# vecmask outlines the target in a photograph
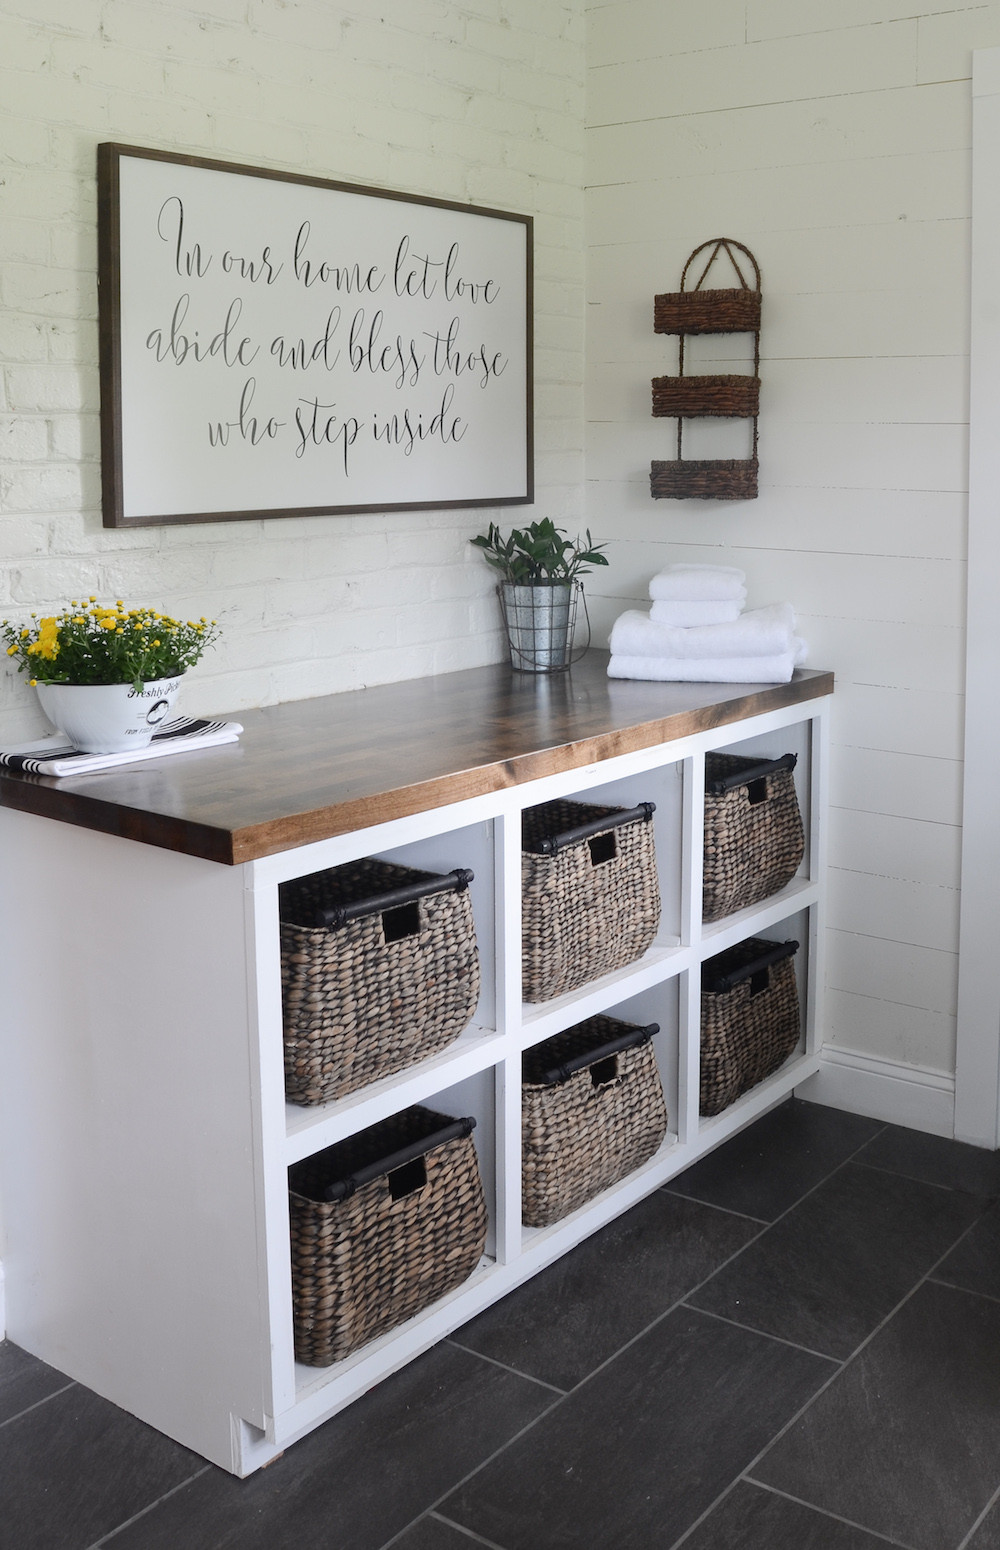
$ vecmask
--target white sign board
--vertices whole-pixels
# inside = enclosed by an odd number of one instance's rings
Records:
[[[531,372],[531,218],[106,143],[99,150],[101,372],[105,526],[122,526],[391,509],[524,503],[532,499]]]

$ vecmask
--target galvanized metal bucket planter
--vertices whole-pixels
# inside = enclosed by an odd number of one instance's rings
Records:
[[[498,590],[508,641],[511,665],[518,670],[542,673],[560,672],[571,666],[578,602],[583,585],[576,581],[551,584],[541,583],[520,584],[501,582]]]

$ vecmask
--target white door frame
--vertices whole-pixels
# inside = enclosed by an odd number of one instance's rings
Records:
[[[1000,47],[973,53],[973,137],[967,649],[964,789],[955,1116],[955,1138],[995,1149],[1000,1143]]]

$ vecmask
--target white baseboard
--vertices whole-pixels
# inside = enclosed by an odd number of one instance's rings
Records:
[[[826,1044],[821,1053],[822,1064],[819,1071],[796,1089],[796,1097],[951,1139],[954,1134],[955,1098],[955,1078],[950,1074],[877,1058]]]

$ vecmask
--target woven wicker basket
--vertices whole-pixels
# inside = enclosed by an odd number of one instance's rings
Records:
[[[703,920],[712,922],[773,895],[793,878],[804,856],[804,833],[794,782],[795,754],[772,760],[718,753],[706,754],[703,881]]]
[[[687,459],[653,460],[651,464],[650,489],[652,498],[731,499],[755,499],[758,494],[759,463],[756,457],[742,459],[719,459],[709,460]]]
[[[646,1162],[658,1149],[666,1132],[667,1113],[651,1038],[658,1025],[643,1028],[605,1016],[595,1016],[525,1052],[522,1063],[522,1220],[528,1226],[545,1226],[565,1216]]]
[[[525,1001],[545,1002],[641,957],[653,940],[659,923],[660,905],[652,821],[653,803],[627,809],[556,800],[524,811],[522,825],[522,991]]]
[[[294,1166],[289,1172],[294,1338],[296,1359],[310,1365],[327,1366],[409,1318],[465,1281],[478,1266],[485,1243],[487,1215],[470,1119],[456,1120],[419,1106],[407,1110]]]
[[[724,375],[666,376],[652,379],[652,413],[654,417],[710,417],[751,418],[759,412],[760,377],[743,374]]]
[[[654,332],[668,334],[705,334],[756,331],[761,325],[761,294],[759,290],[724,288],[720,289],[701,289],[656,295],[654,299]]]
[[[793,961],[798,942],[775,943],[764,939],[751,938],[705,962],[702,967],[701,1021],[700,1111],[703,1116],[714,1116],[778,1069],[794,1050],[800,1038],[800,1014]]]
[[[469,1024],[479,997],[480,971],[466,870],[442,876],[367,859],[282,884],[279,893],[286,1096],[293,1102],[309,1106],[335,1099],[443,1049]]]

